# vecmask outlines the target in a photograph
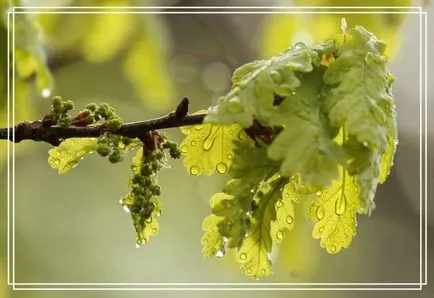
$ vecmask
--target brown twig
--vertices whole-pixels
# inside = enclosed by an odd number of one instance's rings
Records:
[[[107,131],[106,127],[101,125],[89,126],[85,127],[71,126],[66,128],[57,126],[44,127],[43,121],[39,120],[31,122],[23,122],[9,128],[9,135],[8,128],[0,128],[0,139],[8,140],[17,143],[24,140],[41,141],[46,142],[57,147],[64,139],[74,138],[99,137]],[[154,130],[200,124],[204,121],[205,114],[189,115],[188,110],[189,101],[185,97],[178,105],[175,111],[163,117],[154,119],[129,123],[124,124],[116,131],[111,133],[130,138],[140,138],[148,132]]]

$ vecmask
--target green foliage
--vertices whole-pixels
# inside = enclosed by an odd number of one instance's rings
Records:
[[[258,278],[271,274],[272,270],[268,256],[274,243],[280,243],[285,234],[294,228],[295,218],[295,204],[300,198],[307,199],[314,197],[310,207],[310,218],[315,224],[313,235],[329,253],[335,253],[349,246],[356,232],[356,213],[370,213],[374,207],[374,196],[378,182],[385,181],[392,165],[397,139],[396,115],[391,88],[393,77],[386,67],[385,44],[362,27],[356,26],[337,40],[330,40],[322,44],[310,46],[299,44],[268,60],[255,61],[240,67],[233,74],[231,91],[220,99],[205,118],[208,123],[223,124],[239,123],[255,141],[255,145],[237,142],[233,164],[229,172],[233,179],[228,182],[222,192],[211,198],[212,213],[203,223],[205,234],[202,239],[204,256],[209,257],[214,252],[217,256],[229,248],[237,248],[237,261],[241,263],[246,275]]]
[[[159,170],[163,167],[164,163],[163,156],[160,151],[149,152],[145,155],[143,154],[144,150],[142,147],[133,158],[131,166],[133,176],[130,180],[130,185],[132,189],[127,195],[120,200],[121,205],[124,206],[124,210],[131,215],[136,233],[136,241],[137,245],[142,245],[147,243],[150,237],[158,234],[159,224],[157,219],[161,213],[161,204],[158,198],[160,194],[160,189],[157,183],[157,175]]]
[[[183,162],[189,173],[196,176],[202,173],[210,175],[216,171],[220,174],[225,174],[231,166],[234,157],[233,148],[233,141],[238,139],[243,140],[247,140],[247,136],[238,124],[227,125],[203,124],[201,125],[181,127],[181,131],[186,137],[182,142],[180,146],[181,153],[184,157]]]
[[[396,114],[391,88],[393,77],[387,69],[386,45],[361,26],[357,26],[336,39],[310,46],[299,43],[270,59],[251,62],[238,68],[233,74],[231,90],[211,109],[202,124],[180,128],[185,137],[180,147],[155,131],[145,131],[135,139],[116,135],[123,122],[112,107],[107,104],[90,103],[74,117],[70,115],[73,104],[58,97],[53,98],[51,112],[45,116],[43,126],[82,127],[100,125],[103,133],[98,138],[66,139],[57,147],[49,151],[49,164],[63,174],[75,166],[86,155],[95,151],[113,163],[121,162],[126,151],[140,147],[131,164],[133,174],[129,181],[130,192],[119,201],[125,211],[131,214],[138,246],[145,244],[159,231],[158,217],[161,213],[160,190],[157,176],[169,158],[184,158],[183,162],[190,174],[228,174],[230,179],[219,193],[215,194],[210,201],[212,212],[203,222],[202,227],[205,232],[201,240],[204,257],[224,256],[227,250],[235,250],[237,261],[246,275],[257,279],[272,275],[271,252],[296,226],[297,205],[301,201],[310,201],[309,217],[315,224],[312,234],[331,255],[349,247],[356,233],[356,214],[370,214],[374,207],[374,196],[378,183],[385,182],[392,166],[397,142]],[[142,40],[139,49],[157,50]],[[112,57],[114,52],[107,51],[101,57]],[[141,57],[141,50],[130,55]],[[135,58],[126,63],[134,67]],[[132,24],[124,24],[127,29]]]
[[[49,150],[49,155],[48,162],[52,168],[57,169],[60,175],[61,174],[67,173],[70,169],[74,168],[83,157],[91,153],[97,149],[97,138],[69,138],[71,139],[64,140],[59,146]]]

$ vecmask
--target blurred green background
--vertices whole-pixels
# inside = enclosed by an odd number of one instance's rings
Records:
[[[259,282],[362,282],[419,283],[419,53],[419,15],[200,15],[132,15],[69,15],[35,15],[33,19],[26,15],[16,15],[17,24],[39,24],[31,30],[16,31],[18,48],[25,62],[17,71],[16,86],[16,122],[42,118],[51,102],[41,95],[60,95],[75,102],[76,110],[90,102],[106,102],[114,106],[126,122],[148,119],[170,112],[183,96],[191,99],[191,112],[208,107],[229,89],[231,72],[241,64],[278,53],[295,41],[316,42],[339,33],[341,17],[346,16],[349,28],[359,23],[390,44],[391,69],[397,79],[393,86],[398,112],[400,141],[394,167],[388,182],[378,188],[376,197],[377,207],[371,217],[358,217],[358,233],[350,248],[335,255],[328,255],[311,236],[312,226],[307,217],[307,202],[300,202],[297,227],[272,254],[275,275]],[[219,191],[225,180],[223,176],[189,176],[181,161],[170,161],[171,169],[164,170],[160,178],[164,208],[160,221],[160,232],[144,248],[136,249],[132,221],[117,202],[128,190],[127,181],[130,174],[129,157],[121,164],[112,165],[95,154],[87,157],[67,175],[60,175],[47,164],[49,144],[25,141],[16,145],[15,207],[16,217],[16,283],[53,282],[255,282],[244,276],[230,252],[223,258],[204,260],[201,253],[202,220],[210,213],[208,201],[212,194]],[[145,295],[160,297],[213,297],[219,292],[11,292],[6,285],[6,141],[0,143],[1,218],[0,231],[0,297],[141,297]],[[172,0],[158,2],[126,0],[100,1],[41,0],[37,1],[23,1],[23,5],[105,5],[126,6],[167,5],[184,6],[207,5],[229,5],[224,1]],[[266,294],[275,297],[396,297],[398,292],[326,292],[273,292]],[[362,5],[358,1],[321,0],[317,1],[302,0],[296,1],[256,0],[252,1],[230,1],[230,5]],[[421,292],[403,292],[398,297],[434,297],[434,288],[431,284]],[[417,5],[421,3],[404,0],[380,1],[371,0],[363,5]],[[6,126],[6,101],[4,96],[0,106],[0,126]],[[229,297],[248,295],[262,297],[264,292],[228,292],[223,294]],[[430,235],[434,228],[434,213],[431,205],[428,214]],[[171,138],[180,141],[182,137],[178,129],[166,131]],[[428,244],[428,260],[434,257],[432,236]],[[433,84],[428,86],[428,102],[433,103]],[[433,1],[425,7],[428,13],[434,13]],[[430,39],[434,22],[431,18],[428,25]],[[49,66],[54,80],[44,70],[45,63]],[[434,56],[429,52],[429,65],[434,66]],[[432,130],[428,147],[433,145]],[[431,106],[427,117],[434,115]]]

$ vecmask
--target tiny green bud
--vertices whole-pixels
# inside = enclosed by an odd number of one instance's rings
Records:
[[[52,101],[52,105],[53,109],[59,109],[63,104],[63,102],[61,98],[62,97],[56,96],[54,97],[53,97]]]
[[[181,153],[179,149],[177,147],[173,148],[173,147],[169,149],[169,153],[172,158],[175,159],[179,159],[181,157]]]
[[[70,126],[72,121],[71,116],[69,115],[65,115],[65,116],[59,119],[58,123],[60,127],[66,128]]]
[[[152,193],[152,194],[157,196],[161,194],[161,188],[157,185],[153,185],[153,187],[152,185],[150,189]]]
[[[64,102],[63,106],[64,110],[64,113],[68,112],[68,111],[73,109],[74,105],[72,101],[70,100],[66,100],[68,101]]]
[[[99,155],[103,157],[104,157],[110,154],[111,150],[110,146],[108,144],[104,143],[99,143],[96,150]]]
[[[98,106],[98,105],[94,103],[90,103],[86,105],[85,108],[86,109],[90,111],[95,112],[97,110]]]
[[[120,153],[120,151],[116,150],[115,150],[109,154],[108,157],[109,161],[112,163],[117,163],[121,161],[122,161],[122,157]]]
[[[111,131],[115,131],[119,129],[122,125],[122,123],[121,119],[117,117],[118,118],[114,118],[110,120],[107,120],[105,123],[105,124],[109,129]]]

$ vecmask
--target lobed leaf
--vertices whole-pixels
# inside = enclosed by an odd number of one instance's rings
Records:
[[[320,245],[325,248],[330,253],[337,253],[343,248],[348,248],[352,240],[356,233],[356,212],[361,206],[360,191],[360,187],[353,177],[349,176],[347,172],[342,168],[340,168],[340,175],[339,179],[335,180],[330,187],[318,192],[309,209],[309,216],[312,221],[316,222],[312,234],[315,239],[321,239]]]
[[[236,124],[228,125],[204,124],[200,125],[181,127],[181,132],[186,136],[180,146],[181,153],[184,157],[183,162],[189,173],[196,176],[203,173],[210,175],[216,171],[220,174],[225,174],[231,166],[234,156],[234,148],[233,141],[238,139],[243,140],[247,140],[247,136],[242,127]]]
[[[71,169],[75,167],[86,155],[91,153],[96,150],[97,146],[97,138],[71,138],[65,140],[61,142],[59,146],[53,148],[48,151],[49,155],[48,162],[51,167],[58,170],[59,174],[63,174],[67,172]]]

